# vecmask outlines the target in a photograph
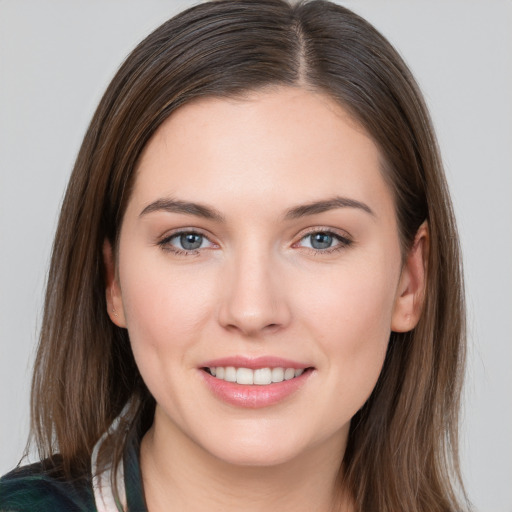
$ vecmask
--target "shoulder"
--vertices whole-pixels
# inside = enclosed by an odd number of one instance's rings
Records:
[[[91,486],[90,478],[83,478],[72,481],[65,479],[55,465],[45,461],[34,464],[17,468],[0,478],[0,512],[31,512],[35,511],[42,512],[90,512],[96,510]]]

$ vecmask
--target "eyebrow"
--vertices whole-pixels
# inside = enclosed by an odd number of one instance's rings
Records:
[[[138,216],[141,217],[150,213],[161,211],[173,213],[178,213],[200,217],[219,222],[226,222],[224,217],[217,209],[198,203],[167,198],[161,198],[146,206]],[[337,196],[331,199],[316,201],[288,209],[284,217],[285,220],[292,220],[311,215],[319,214],[331,210],[341,208],[354,208],[359,209],[373,216],[376,216],[369,206],[360,201],[344,197]]]
[[[343,208],[354,208],[359,209],[375,217],[375,214],[368,205],[360,201],[344,197],[337,196],[330,199],[317,201],[295,207],[288,210],[285,215],[285,220],[297,219],[306,216],[318,214],[334,209]]]
[[[138,216],[141,217],[150,213],[160,211],[185,214],[199,217],[220,222],[224,222],[224,218],[219,211],[211,207],[197,203],[172,199],[173,198],[161,198],[151,203],[144,208]]]

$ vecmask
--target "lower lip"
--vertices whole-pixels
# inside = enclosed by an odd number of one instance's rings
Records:
[[[266,385],[244,385],[225,381],[212,376],[204,370],[200,370],[207,385],[216,397],[227,403],[238,407],[249,408],[260,408],[270,406],[281,402],[300,389],[308,380],[313,370],[308,369],[299,376],[292,379]]]

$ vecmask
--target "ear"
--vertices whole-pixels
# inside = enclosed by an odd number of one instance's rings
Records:
[[[421,315],[425,295],[427,274],[427,266],[429,246],[429,234],[427,220],[419,228],[416,234],[415,239],[404,264],[400,278],[392,316],[391,330],[397,332],[406,332],[412,330],[417,324]]]
[[[103,244],[103,258],[105,270],[105,288],[107,308],[107,312],[112,322],[119,327],[126,328],[126,323],[123,306],[121,290],[116,274],[115,259],[110,241],[105,240]]]

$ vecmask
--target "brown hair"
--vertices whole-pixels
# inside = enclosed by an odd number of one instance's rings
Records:
[[[109,86],[88,128],[66,193],[53,248],[40,341],[32,387],[32,429],[42,458],[61,452],[63,470],[69,475],[87,472],[92,448],[127,402],[131,405],[126,417],[130,427],[143,431],[150,426],[155,405],[135,365],[126,331],[113,325],[107,315],[102,249],[105,238],[116,244],[141,151],[163,121],[181,105],[204,96],[229,97],[273,85],[300,86],[327,93],[346,108],[381,148],[384,174],[394,194],[403,254],[407,252],[422,221],[429,221],[428,281],[423,312],[417,327],[409,333],[392,333],[383,370],[371,396],[352,421],[339,481],[353,494],[358,510],[386,512],[451,511],[458,509],[457,489],[462,489],[457,452],[458,415],[464,358],[465,336],[464,294],[458,241],[452,209],[433,130],[425,104],[410,71],[393,47],[369,23],[345,8],[320,0],[290,4],[282,0],[219,0],[195,6],[170,19],[141,42],[123,64]],[[119,462],[125,437],[122,428],[110,436],[114,460]]]

